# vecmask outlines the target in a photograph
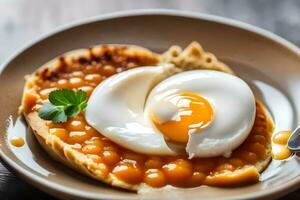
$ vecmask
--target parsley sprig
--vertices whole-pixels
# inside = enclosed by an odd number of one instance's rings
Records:
[[[51,120],[55,123],[57,123],[66,122],[68,118],[71,118],[77,116],[80,112],[86,108],[87,104],[87,97],[86,93],[79,89],[76,93],[72,90],[66,89],[60,89],[58,90],[52,91],[49,95],[49,102],[44,103],[42,107],[40,108],[39,112],[39,116],[43,119],[47,120]]]

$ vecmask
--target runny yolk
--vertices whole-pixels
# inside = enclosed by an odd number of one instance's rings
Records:
[[[167,96],[165,100],[172,103],[176,108],[177,112],[176,113],[176,117],[165,122],[161,123],[158,119],[153,113],[152,120],[155,125],[160,132],[164,135],[166,139],[172,142],[179,143],[188,143],[189,133],[199,132],[198,131],[206,127],[210,124],[213,119],[213,109],[207,100],[199,95],[191,92],[182,92],[184,93],[174,94]]]

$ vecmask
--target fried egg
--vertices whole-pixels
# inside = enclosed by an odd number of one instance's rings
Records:
[[[132,69],[113,76],[102,82],[94,91],[89,100],[85,115],[87,122],[102,134],[119,145],[136,152],[155,155],[177,155],[181,153],[179,146],[191,157],[210,157],[222,155],[227,156],[245,140],[250,132],[255,119],[255,98],[249,86],[241,79],[233,75],[221,72],[209,70],[196,70],[178,73],[175,67],[167,65],[165,66],[151,66]]]

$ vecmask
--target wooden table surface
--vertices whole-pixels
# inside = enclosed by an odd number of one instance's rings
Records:
[[[296,0],[192,0],[84,0],[48,0],[0,0],[0,64],[14,52],[31,41],[61,25],[78,20],[83,18],[111,12],[134,9],[155,8],[164,8],[185,10],[212,14],[231,18],[246,22],[255,25],[273,32],[300,46],[300,1]],[[27,183],[21,180],[12,173],[7,170],[4,166],[0,164],[0,200],[28,199],[39,200],[49,200],[54,198],[41,192]],[[300,190],[299,190],[281,199],[300,200]]]

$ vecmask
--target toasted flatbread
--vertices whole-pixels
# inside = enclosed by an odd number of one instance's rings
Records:
[[[55,81],[59,73],[67,73],[68,67],[73,66],[85,67],[89,65],[96,65],[99,63],[115,63],[123,66],[125,70],[135,67],[153,65],[159,65],[163,63],[171,63],[183,70],[202,69],[208,69],[221,71],[233,74],[233,72],[228,66],[221,62],[213,55],[204,51],[198,43],[194,42],[184,50],[177,46],[173,46],[169,50],[162,54],[155,53],[141,47],[129,45],[103,45],[97,46],[87,49],[82,49],[69,52],[49,62],[42,66],[34,73],[26,76],[26,83],[24,89],[22,102],[20,109],[42,147],[55,159],[80,172],[110,185],[130,190],[137,191],[148,186],[144,183],[132,184],[126,182],[120,179],[108,170],[104,163],[100,163],[94,162],[92,158],[75,149],[58,137],[49,133],[48,121],[41,119],[38,115],[38,109],[45,100],[41,100],[41,95],[37,91],[37,81]],[[232,172],[225,171],[216,175],[208,176],[203,184],[212,185],[226,186],[239,185],[242,183],[253,182],[258,181],[259,173],[263,171],[267,166],[271,159],[271,148],[269,139],[272,131],[272,124],[267,115],[262,105],[258,101],[257,106],[260,110],[257,115],[256,123],[259,123],[258,128],[263,126],[267,140],[265,147],[266,154],[264,158],[252,164],[248,164]],[[224,177],[228,182],[224,181]],[[117,74],[119,69],[116,69]]]

